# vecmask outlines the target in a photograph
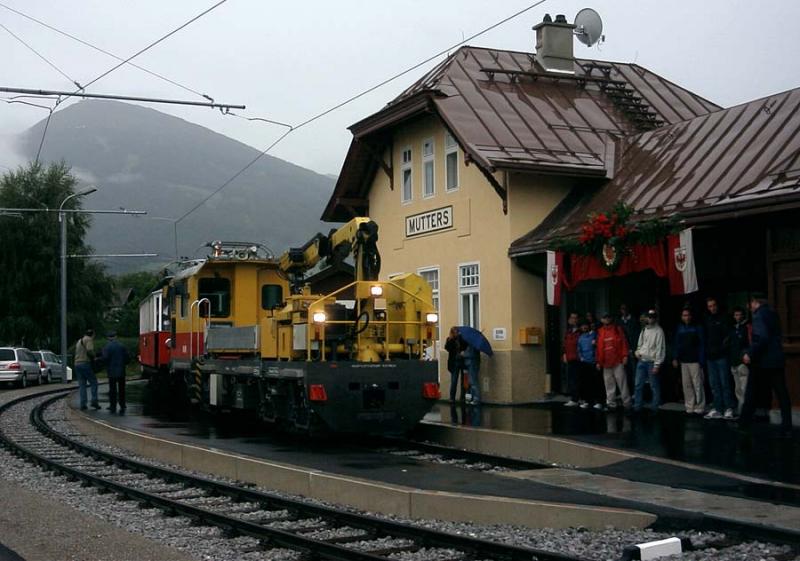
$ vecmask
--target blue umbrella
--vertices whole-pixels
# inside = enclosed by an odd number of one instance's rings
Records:
[[[457,328],[460,335],[465,342],[469,345],[489,356],[493,356],[493,351],[489,342],[481,332],[469,326],[461,326]]]

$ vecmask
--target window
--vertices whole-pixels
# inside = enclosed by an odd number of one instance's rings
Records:
[[[412,171],[412,152],[410,147],[403,149],[402,156],[401,176],[402,178],[402,202],[406,203],[411,201],[413,196]]]
[[[445,154],[446,176],[446,191],[453,191],[458,189],[458,145],[454,137],[450,134],[446,132],[445,139]]]
[[[279,306],[283,303],[283,290],[282,285],[266,284],[262,286],[261,296],[262,304],[262,309],[273,309]]]
[[[460,324],[465,325],[480,329],[480,308],[479,304],[480,278],[479,263],[473,263],[459,266]]]
[[[423,142],[422,150],[423,158],[423,198],[431,197],[435,194],[434,163],[434,144],[432,139],[428,139]]]
[[[231,295],[230,280],[226,278],[216,277],[212,278],[201,278],[198,282],[198,287],[199,299],[208,299],[211,306],[201,305],[200,317],[208,317],[209,310],[211,317],[226,317],[230,315],[230,307]]]
[[[419,269],[418,272],[431,287],[432,291],[432,296],[434,307],[438,312],[439,308],[439,269],[432,266],[431,268]]]

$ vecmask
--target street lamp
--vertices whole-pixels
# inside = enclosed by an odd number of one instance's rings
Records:
[[[75,197],[87,195],[97,191],[97,187],[89,187],[81,191],[72,194],[66,197],[60,204],[58,214],[60,225],[60,294],[61,305],[60,308],[61,355],[63,367],[67,368],[67,232],[66,217],[63,209],[65,204],[71,199]]]

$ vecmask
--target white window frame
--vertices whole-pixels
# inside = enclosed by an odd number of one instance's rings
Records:
[[[480,265],[479,261],[473,261],[471,262],[459,263],[457,267],[457,281],[459,304],[459,325],[469,325],[465,320],[463,301],[463,296],[475,294],[478,298],[477,315],[478,318],[477,325],[472,326],[480,330],[480,323],[482,319],[482,314],[480,308]],[[477,285],[462,286],[462,269],[471,266],[477,266],[477,273],[478,281]],[[473,299],[470,297],[471,305],[474,311]],[[471,315],[474,317],[474,313]]]
[[[457,191],[459,188],[459,181],[460,177],[459,168],[458,143],[453,135],[446,131],[444,144],[445,150],[444,164],[445,174],[445,193],[451,193]],[[456,165],[455,166],[455,187],[449,187],[448,166],[447,161],[450,154],[455,154]]]
[[[433,137],[423,140],[421,148],[422,160],[422,198],[426,199],[434,197],[436,192],[435,185],[436,182],[435,177],[435,143]],[[429,164],[431,168],[431,191],[427,193],[427,173],[426,169]],[[426,156],[425,149],[427,144],[430,144],[431,151]]]
[[[441,280],[441,276],[440,267],[437,265],[433,266],[429,266],[418,268],[417,273],[424,278],[423,272],[424,273],[436,272],[437,287],[434,289],[432,286],[432,296],[436,304],[435,308],[438,314],[441,308],[440,294]]]
[[[401,204],[410,204],[413,200],[413,152],[411,146],[406,146],[401,151],[400,185],[401,197]],[[406,198],[405,179],[406,170],[409,174],[409,183],[408,198]],[[405,161],[404,159],[407,152],[409,155],[409,160]]]

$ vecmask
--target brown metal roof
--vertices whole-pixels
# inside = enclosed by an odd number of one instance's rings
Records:
[[[728,210],[762,212],[777,205],[800,204],[800,88],[798,88],[624,139],[620,143],[616,177],[599,190],[575,194],[563,203],[534,230],[512,243],[509,253],[512,257],[542,251],[557,237],[577,234],[588,214],[609,209],[619,200],[631,205],[640,218],[678,214],[693,222],[702,222]]]
[[[473,47],[462,47],[408,88],[382,110],[351,126],[354,138],[334,193],[323,215],[326,220],[348,219],[348,212],[339,206],[338,199],[365,199],[363,174],[374,174],[378,165],[367,162],[370,156],[355,154],[365,148],[365,143],[373,145],[373,152],[384,146],[374,137],[403,121],[427,112],[438,114],[457,139],[469,158],[485,170],[512,169],[608,177],[615,138],[692,118],[719,109],[716,105],[637,65],[576,59],[574,77],[546,73],[535,61],[533,54]],[[356,171],[347,167],[361,161]]]

